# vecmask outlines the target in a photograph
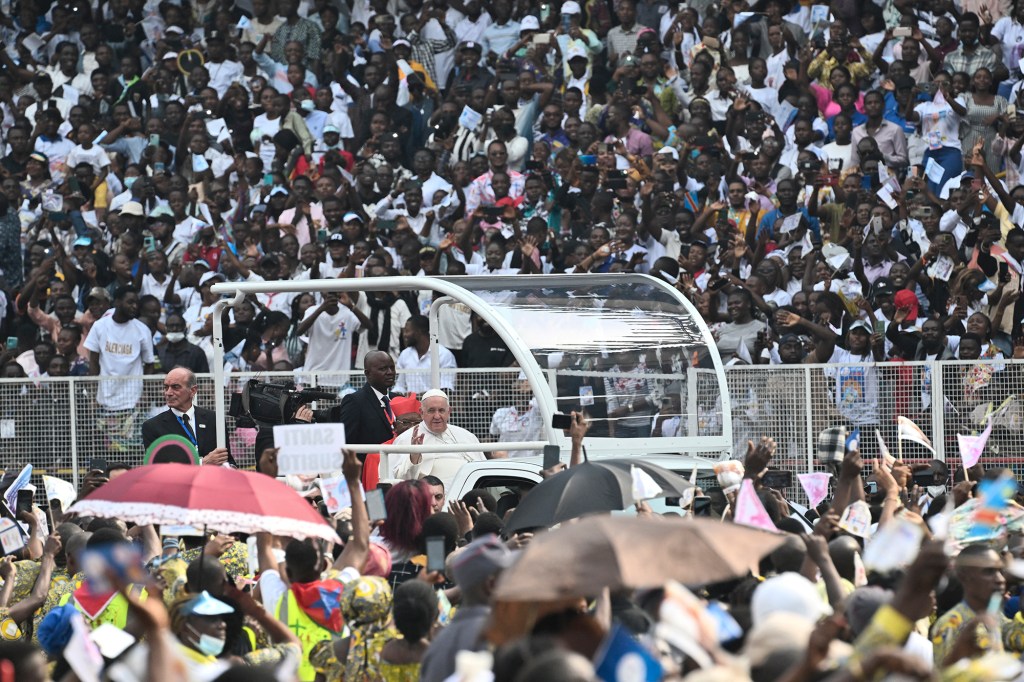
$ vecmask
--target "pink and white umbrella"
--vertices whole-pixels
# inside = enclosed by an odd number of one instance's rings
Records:
[[[69,508],[69,513],[119,519],[141,524],[205,526],[226,533],[238,532],[247,533],[265,532],[296,538],[320,538],[334,542],[340,541],[336,532],[316,510],[292,488],[266,475],[218,466],[195,466],[180,464],[154,464],[140,467],[125,473],[87,495]]]

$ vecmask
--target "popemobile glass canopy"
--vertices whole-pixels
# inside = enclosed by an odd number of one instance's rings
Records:
[[[505,341],[521,370],[519,382],[527,382],[543,423],[542,440],[568,447],[568,438],[550,425],[553,413],[584,410],[592,424],[586,440],[588,454],[634,455],[660,453],[702,454],[715,457],[732,449],[731,416],[724,369],[709,329],[691,303],[666,282],[638,273],[440,277],[388,277],[214,284],[213,292],[223,295],[296,291],[434,291],[436,296],[430,310],[433,384],[440,378],[436,348],[439,324],[464,304]],[[215,354],[222,355],[220,315],[214,314]],[[223,389],[224,377],[216,371],[218,387]],[[215,368],[224,366],[218,357]],[[222,402],[223,390],[215,393]]]

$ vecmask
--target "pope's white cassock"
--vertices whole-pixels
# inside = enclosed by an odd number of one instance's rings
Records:
[[[408,454],[392,453],[387,458],[387,464],[385,468],[385,458],[381,457],[380,480],[394,479],[407,480],[432,475],[442,480],[447,491],[461,465],[471,461],[481,461],[485,459],[483,452],[458,452],[456,453],[424,453],[420,464],[412,464]],[[394,445],[409,445],[415,435],[423,435],[423,445],[450,445],[455,444],[478,445],[479,441],[477,437],[465,429],[451,424],[441,434],[434,434],[421,423],[415,427],[407,430],[394,439]]]

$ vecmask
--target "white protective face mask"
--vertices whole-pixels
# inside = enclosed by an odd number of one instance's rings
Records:
[[[166,335],[166,339],[171,343],[179,343],[185,339],[185,334],[182,332],[168,332]]]
[[[217,657],[223,652],[225,645],[225,640],[216,638],[202,633],[199,638],[197,645],[198,649],[203,653],[210,656]]]
[[[945,493],[946,490],[944,485],[933,485],[926,487],[926,491],[931,498],[935,498]]]
[[[214,657],[218,656],[223,652],[225,645],[225,640],[214,637],[210,635],[198,633],[191,625],[186,625],[193,634],[199,636],[196,645],[197,650],[206,655]]]

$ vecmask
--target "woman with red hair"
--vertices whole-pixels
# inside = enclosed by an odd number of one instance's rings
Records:
[[[417,539],[421,533],[424,520],[432,514],[431,493],[429,485],[424,480],[407,480],[395,484],[385,495],[385,505],[387,517],[379,530],[380,536],[380,543],[389,549],[392,557],[392,567],[389,579],[393,588],[405,581],[416,577],[421,567],[411,562],[413,557],[421,553],[417,548]]]

